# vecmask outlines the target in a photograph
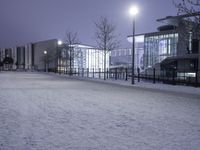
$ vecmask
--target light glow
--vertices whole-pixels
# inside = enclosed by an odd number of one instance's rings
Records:
[[[63,43],[60,39],[58,42],[58,45],[62,45]]]
[[[44,52],[45,56],[47,53],[46,49]]]
[[[133,16],[137,15],[139,11],[137,6],[132,6],[129,11],[129,13],[132,17]]]

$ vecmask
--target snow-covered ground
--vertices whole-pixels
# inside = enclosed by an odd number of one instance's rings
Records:
[[[119,85],[127,87],[131,87],[143,89],[150,90],[159,90],[172,93],[186,94],[199,95],[200,97],[200,87],[188,86],[184,85],[180,85],[164,84],[161,82],[157,82],[154,84],[153,85],[153,81],[149,81],[141,80],[139,83],[136,78],[135,80],[135,84],[133,86],[131,83],[130,78],[128,81],[122,80],[109,79],[103,80],[103,78],[99,79],[100,78],[91,78],[75,76],[67,76],[63,74],[59,75],[57,74],[51,73],[51,75],[54,75],[66,78],[81,80],[96,82],[101,83],[111,84],[115,85]]]
[[[77,80],[50,75],[33,73],[9,72],[0,72],[0,150],[80,150],[199,150],[200,144],[200,96],[188,94],[173,93],[157,90],[146,90],[142,88],[127,87],[110,84],[104,84]]]

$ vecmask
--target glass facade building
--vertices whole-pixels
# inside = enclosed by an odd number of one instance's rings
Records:
[[[145,35],[144,42],[144,66],[145,70],[147,68],[153,67],[155,64],[160,63],[165,59],[168,57],[176,56],[177,54],[178,37],[178,33],[168,33],[166,34],[162,34],[156,35],[151,34],[149,35]]]
[[[66,47],[64,47],[60,48],[60,55],[58,61],[58,70],[65,71],[67,70],[65,69],[70,69],[70,60],[71,62],[71,68],[74,69],[89,69],[90,72],[92,72],[94,68],[95,71],[104,70],[104,52],[103,50],[99,50],[95,48],[90,46],[77,44],[78,45],[74,45],[71,47],[71,51]],[[106,56],[106,68],[109,68],[109,53],[107,53]]]
[[[144,70],[144,35],[137,35],[139,36],[135,36],[135,69],[139,68],[141,72],[142,71]]]
[[[132,66],[132,48],[126,48],[124,49],[118,49],[111,51],[110,56],[110,64],[112,68],[131,68]],[[135,69],[140,68],[142,71],[144,68],[143,62],[144,54],[144,35],[139,35],[135,36],[135,60],[134,58],[135,64]],[[131,42],[132,42],[132,37],[128,37],[128,41]]]
[[[89,71],[96,70],[100,70],[98,69],[104,70],[104,51],[89,47],[87,47],[79,45],[74,48],[73,65],[74,68],[80,68],[89,69]],[[106,68],[109,68],[109,53],[107,53],[106,56]]]

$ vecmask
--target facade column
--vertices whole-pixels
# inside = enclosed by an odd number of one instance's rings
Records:
[[[33,45],[29,44],[28,45],[29,56],[28,54],[29,62],[28,60],[29,67],[29,71],[31,69],[32,65],[32,46]]]
[[[13,49],[13,56],[14,64],[14,68],[17,69],[16,62],[17,64],[17,48],[16,45]]]
[[[28,45],[23,46],[25,47],[25,56],[24,54],[25,59],[24,57],[25,63],[24,61],[25,65],[25,69],[24,67],[25,71],[27,69],[29,69],[29,49]]]

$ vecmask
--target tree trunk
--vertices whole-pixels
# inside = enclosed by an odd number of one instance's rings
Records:
[[[106,80],[106,51],[104,51],[104,80]]]

